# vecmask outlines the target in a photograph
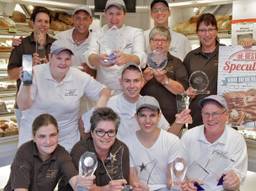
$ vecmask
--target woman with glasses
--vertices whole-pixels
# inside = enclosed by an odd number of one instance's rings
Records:
[[[94,174],[96,177],[95,184],[92,190],[100,190],[113,191],[122,190],[125,184],[129,183],[129,152],[127,146],[116,138],[117,131],[120,123],[120,119],[118,115],[111,109],[106,107],[95,109],[90,120],[91,125],[91,129],[90,134],[87,138],[80,141],[74,146],[71,152],[71,156],[73,160],[74,165],[78,170],[78,165],[81,155],[87,151],[94,152],[97,156],[98,162],[98,166]],[[67,179],[63,179],[60,185],[60,190],[72,190],[68,183]]]
[[[159,102],[162,113],[167,120],[171,125],[175,120],[175,114],[177,113],[176,104],[176,94],[180,94],[184,92],[184,87],[187,88],[187,73],[185,68],[180,59],[176,57],[169,53],[169,48],[171,41],[171,37],[170,33],[168,29],[164,27],[154,27],[149,34],[149,42],[151,50],[153,51],[151,55],[155,54],[156,55],[164,57],[164,62],[166,66],[162,68],[154,68],[148,63],[149,67],[148,67],[143,71],[143,75],[145,80],[145,84],[141,91],[141,95],[147,95],[155,97]],[[179,132],[182,125],[178,125],[170,127],[171,132],[177,135]]]
[[[210,94],[217,94],[217,86],[218,64],[219,46],[220,46],[217,35],[218,33],[217,21],[214,15],[209,13],[205,13],[200,16],[197,21],[196,30],[200,43],[200,47],[192,51],[187,54],[184,60],[184,64],[187,70],[189,76],[196,71],[202,71],[206,74],[209,79],[209,84],[207,90],[209,90]],[[192,113],[193,123],[189,126],[192,127],[202,124],[202,119],[200,113],[201,108],[198,105],[198,101],[207,95],[197,95],[193,89],[190,86],[187,92],[190,96],[192,100],[190,106]]]

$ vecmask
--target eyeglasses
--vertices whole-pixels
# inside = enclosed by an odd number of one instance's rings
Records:
[[[111,130],[107,131],[99,130],[95,129],[94,132],[95,130],[96,135],[100,137],[104,137],[106,133],[108,136],[109,137],[114,137],[116,135],[116,131],[115,130]]]
[[[206,112],[202,112],[202,116],[208,118],[211,116],[212,118],[216,118],[220,116],[226,112],[226,110],[225,110],[221,112],[216,112],[210,113]]]
[[[161,13],[165,13],[169,11],[169,9],[164,7],[162,8],[154,8],[150,11],[153,13],[159,13],[157,12]]]
[[[151,38],[150,40],[154,43],[165,43],[169,40],[165,39],[159,39]]]
[[[203,33],[207,33],[205,32],[212,33],[218,29],[215,28],[211,28],[207,29],[198,29],[198,32]]]

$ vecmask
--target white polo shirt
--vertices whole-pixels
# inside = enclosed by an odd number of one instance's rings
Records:
[[[104,86],[95,80],[89,75],[75,68],[70,68],[64,79],[60,83],[54,80],[50,72],[49,64],[44,64],[42,65],[36,65],[34,68],[34,73],[32,89],[32,96],[33,102],[32,106],[28,109],[22,112],[21,126],[19,130],[19,145],[31,139],[32,137],[32,123],[37,116],[43,113],[48,113],[53,115],[56,119],[58,123],[59,127],[59,141],[60,145],[64,146],[66,150],[70,151],[74,144],[79,141],[80,137],[78,127],[79,114],[79,110],[80,100],[83,95],[95,101],[99,99],[100,93]]]
[[[177,57],[183,61],[187,53],[191,51],[191,45],[187,37],[186,37],[182,34],[171,30],[171,28],[169,28],[169,30],[171,34],[171,44],[169,48],[169,52],[174,56]],[[151,52],[151,51],[149,43],[149,36],[151,29],[144,31],[145,43],[146,47],[146,51],[147,53]]]
[[[72,66],[76,66],[75,67],[79,66],[83,63],[86,63],[86,61],[83,54],[87,51],[88,51],[89,47],[90,39],[91,41],[92,32],[89,32],[89,36],[88,37],[85,41],[78,45],[75,42],[72,37],[72,36],[74,29],[73,27],[72,29],[71,29],[57,33],[55,37],[56,39],[61,40],[62,40],[64,44],[72,50],[74,54],[72,57]]]
[[[144,182],[148,182],[150,190],[155,190],[167,187],[167,175],[170,170],[168,166],[173,161],[178,157],[184,157],[184,147],[182,143],[179,138],[175,135],[171,133],[161,130],[159,136],[155,142],[152,146],[148,148],[143,145],[138,138],[136,134],[134,134],[130,137],[125,139],[124,143],[128,146],[130,155],[130,166],[135,167],[138,171],[139,179]]]
[[[121,141],[125,139],[126,137],[130,137],[140,128],[135,116],[136,114],[136,102],[134,103],[129,102],[124,96],[123,93],[110,97],[107,106],[111,108],[120,116],[121,120],[121,122],[118,131],[117,136]],[[170,128],[170,125],[163,115],[161,114],[160,120],[158,126],[158,127],[162,129],[167,130]]]
[[[143,67],[145,66],[146,60],[145,48],[143,32],[142,30],[134,27],[124,25],[119,29],[119,33],[122,39],[123,40],[119,40],[122,42],[122,47],[121,51],[127,54],[132,54],[138,56],[140,61],[140,66]],[[124,67],[124,65],[120,66],[116,65],[114,65],[110,67],[105,67],[101,65],[97,68],[97,74],[96,79],[100,82],[106,85],[111,89],[116,91],[117,93],[121,91],[121,87],[118,79],[121,77],[121,73]],[[104,25],[101,29],[101,30],[96,33],[93,33],[89,48],[89,50],[85,53],[86,63],[90,64],[88,60],[88,57],[92,54],[100,54],[105,53],[102,47],[102,39],[104,35],[109,29],[108,25]]]
[[[199,177],[205,177],[204,183],[203,187],[207,190],[223,190],[223,186],[217,186],[218,181],[219,177],[210,175],[205,176],[203,172],[194,164],[198,164],[203,167],[209,172],[214,169],[219,169],[216,175],[221,175],[226,172],[232,169],[239,175],[241,183],[243,182],[246,176],[248,160],[246,143],[242,135],[237,131],[232,128],[227,124],[222,135],[213,143],[208,142],[204,134],[204,126],[202,125],[193,128],[189,130],[183,135],[181,139],[185,146],[186,151],[188,158],[188,164],[191,166],[188,169],[187,175],[193,175],[193,179],[202,179]],[[213,155],[214,151],[217,151],[222,154],[231,162],[227,162],[228,165],[220,169],[216,163],[214,168],[210,168],[209,162],[213,161],[217,163],[219,160],[210,160]],[[223,165],[224,160],[221,161]]]

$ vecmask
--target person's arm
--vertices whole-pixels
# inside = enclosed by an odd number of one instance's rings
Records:
[[[116,61],[115,59],[117,65],[124,65],[128,63],[129,62],[131,62],[139,65],[140,64],[140,60],[138,56],[133,54],[129,54],[119,51],[117,54],[116,59]]]
[[[32,96],[32,85],[28,85],[24,86],[25,85],[21,84],[19,91],[17,95],[17,103],[19,107],[19,109],[24,110],[25,110],[31,107],[33,103]]]
[[[107,102],[111,95],[111,93],[110,89],[106,88],[103,88],[100,93],[100,97],[97,102],[95,107],[97,108],[98,107],[102,107],[106,106]]]
[[[111,180],[107,185],[103,186],[98,186],[94,184],[91,188],[90,191],[119,191],[123,189],[125,184],[127,184],[127,183],[125,179],[121,179],[117,180]]]
[[[179,94],[184,92],[184,87],[179,82],[174,80],[170,78],[168,78],[167,74],[166,76],[167,72],[166,70],[154,70],[154,76],[158,82],[162,84],[167,90],[174,94],[174,95]]]
[[[76,175],[78,176],[72,176],[74,177],[70,178],[69,183],[71,185],[72,189],[76,191],[79,186],[83,188],[88,188],[86,189],[90,190],[94,188],[94,182],[93,184],[95,177],[94,175],[90,176],[82,176]]]
[[[192,116],[190,114],[190,109],[186,109],[182,111],[181,112],[176,114],[175,116],[175,120],[171,126],[168,130],[168,132],[170,132],[178,136],[180,136],[181,130],[184,125],[184,124],[189,123],[187,124],[191,124],[193,120],[192,121]]]

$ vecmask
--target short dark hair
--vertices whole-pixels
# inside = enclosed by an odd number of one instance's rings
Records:
[[[123,69],[121,75],[122,78],[124,74],[127,70],[136,71],[142,74],[142,70],[141,70],[140,66],[134,63],[128,63]]]
[[[153,0],[151,3],[150,8],[151,6],[151,11],[153,7],[156,3],[163,3],[165,5],[167,5],[165,6],[169,8],[168,2],[165,0]]]
[[[115,124],[116,131],[117,131],[120,123],[120,118],[111,108],[105,107],[101,107],[94,110],[92,115],[90,119],[91,127],[90,129],[92,133],[94,130],[101,121],[113,121]]]
[[[201,15],[200,15],[197,20],[196,31],[197,32],[198,32],[200,24],[203,23],[208,26],[209,25],[211,25],[217,28],[215,29],[218,30],[218,27],[216,19],[214,15],[210,13],[205,13]]]
[[[43,113],[45,114],[42,114],[36,117],[32,124],[32,132],[34,137],[36,133],[42,126],[46,126],[51,124],[54,125],[57,131],[58,132],[59,132],[57,120],[51,115],[47,113]]]
[[[37,14],[42,13],[44,13],[48,15],[51,23],[51,16],[50,12],[47,8],[39,6],[36,6],[33,10],[33,11],[30,18],[31,21],[35,22],[35,21]]]

